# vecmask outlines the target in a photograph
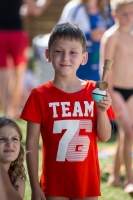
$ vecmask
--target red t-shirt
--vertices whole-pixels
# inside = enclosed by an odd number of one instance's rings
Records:
[[[95,81],[87,81],[87,83],[81,91],[73,93],[67,93],[55,87],[51,82],[47,82],[47,83],[34,89],[33,90],[22,112],[21,117],[23,119],[32,121],[41,124],[41,132],[43,143],[42,154],[43,152],[42,168],[42,172],[40,182],[41,187],[44,192],[46,196],[59,196],[71,198],[81,198],[95,196],[100,196],[100,172],[98,159],[97,138],[97,109],[96,104],[92,98],[92,91],[95,87]],[[107,113],[108,113],[109,119],[113,119],[116,117],[111,106]]]

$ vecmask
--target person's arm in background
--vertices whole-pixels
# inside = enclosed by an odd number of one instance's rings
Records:
[[[117,49],[118,39],[117,35],[115,35],[109,36],[109,32],[112,31],[112,27],[111,29],[107,30],[103,36],[101,40],[100,53],[100,73],[99,71],[101,78],[102,78],[104,62],[105,59],[109,59],[114,60],[115,56],[115,53]],[[108,90],[112,99],[113,109],[114,107],[115,113],[119,113],[121,109],[121,105],[119,100],[119,96],[117,92],[115,92],[113,88],[114,86],[113,80],[114,72],[113,68],[116,67],[115,62],[114,62],[110,71],[106,79],[106,80],[108,83]]]
[[[103,70],[104,63],[105,59],[109,59],[114,60],[115,51],[117,43],[116,37],[112,36],[114,37],[111,36],[110,38],[108,35],[109,31],[110,30],[106,31],[101,40],[100,47],[100,66],[99,71],[100,69],[99,73],[101,78],[102,78]],[[112,70],[110,70],[109,75],[108,73],[107,79],[106,79],[109,84],[109,90],[111,96],[113,85],[112,79],[113,73],[112,75]],[[113,69],[113,66],[112,67]]]
[[[67,3],[63,9],[62,13],[61,14],[60,18],[58,22],[58,24],[68,22],[72,22],[74,20],[72,16],[73,14],[73,8],[76,9],[74,8],[80,4],[80,1],[78,0],[71,0],[71,1]]]
[[[51,0],[36,0],[38,1],[30,0],[24,0],[24,3],[21,7],[20,14],[25,16],[30,15],[36,16],[36,17],[41,15],[47,8],[51,3]]]

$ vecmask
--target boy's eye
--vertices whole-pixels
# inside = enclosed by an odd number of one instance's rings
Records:
[[[62,52],[59,50],[55,50],[55,52]]]
[[[71,54],[75,54],[77,53],[72,51]]]
[[[128,12],[130,13],[123,13],[121,14],[125,17],[129,16],[133,14],[133,12]]]
[[[4,140],[4,138],[0,138],[0,140]]]

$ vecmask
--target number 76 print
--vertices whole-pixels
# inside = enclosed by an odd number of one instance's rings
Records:
[[[57,153],[56,161],[62,162],[66,159],[69,161],[84,161],[87,156],[89,148],[90,142],[90,140],[88,136],[84,135],[79,135],[80,129],[85,129],[85,132],[92,132],[92,121],[90,120],[57,120],[59,121],[54,121],[53,132],[55,134],[63,133],[62,132],[62,130],[66,130],[64,134],[61,138],[59,142]]]

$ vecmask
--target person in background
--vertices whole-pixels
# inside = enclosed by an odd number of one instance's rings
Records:
[[[111,0],[110,2],[111,4],[112,14],[115,19],[115,24],[109,29],[105,32],[102,38],[101,43],[101,57],[100,61],[101,65],[100,72],[102,75],[102,66],[105,58],[108,58],[114,60],[114,63],[110,72],[107,78],[109,85],[109,91],[111,95],[113,102],[113,106],[117,117],[116,121],[119,135],[118,134],[117,147],[115,157],[114,168],[113,172],[109,177],[108,184],[121,187],[124,187],[124,191],[127,193],[133,193],[133,184],[132,161],[132,155],[133,133],[133,74],[133,70],[132,66],[133,60],[133,35],[131,30],[133,22],[133,0]],[[124,160],[125,167],[126,171],[126,176],[124,184],[120,178],[120,167]]]
[[[23,2],[20,0],[1,0],[0,3],[0,110],[5,114],[11,117],[16,118],[18,117],[18,108],[22,93],[23,89],[23,80],[27,66],[28,56],[29,38],[27,33],[24,29],[21,16],[20,17],[20,12],[24,15],[31,15],[38,16],[42,14],[42,13],[47,7],[50,3],[50,0],[46,0],[42,1],[42,5],[39,6],[34,0],[25,0],[23,7],[22,4]],[[9,66],[13,64],[13,67]],[[21,11],[20,10],[21,7]]]
[[[112,17],[110,15],[110,9],[106,6],[105,5],[105,1],[103,0],[72,0],[70,5],[70,2],[66,5],[63,11],[60,19],[58,23],[69,22],[75,23],[76,24],[80,27],[84,34],[86,38],[86,43],[88,55],[89,58],[87,64],[83,66],[80,66],[78,70],[77,71],[77,76],[82,79],[94,80],[97,81],[100,79],[99,72],[99,55],[100,41],[103,34],[108,28],[112,26],[114,22]],[[71,3],[72,7],[70,8]]]
[[[24,165],[23,166],[24,160],[24,150],[21,144],[22,138],[22,133],[19,127],[15,121],[9,118],[5,117],[0,117],[0,181],[1,179],[0,186],[0,199],[3,200],[22,200],[24,196],[25,189],[26,173]]]

